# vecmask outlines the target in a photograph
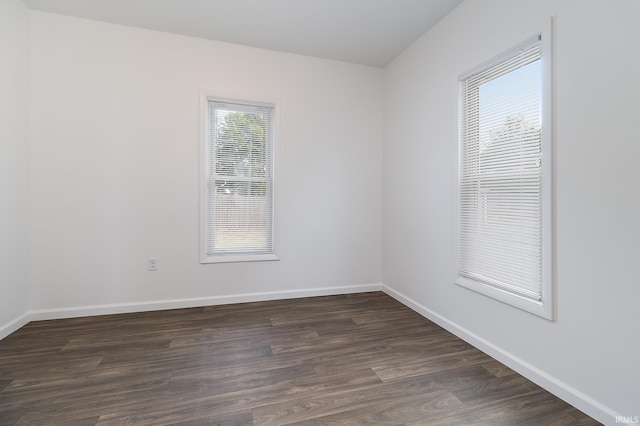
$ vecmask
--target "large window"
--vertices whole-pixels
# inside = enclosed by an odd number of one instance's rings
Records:
[[[208,97],[203,94],[205,130],[203,136],[203,170],[201,218],[201,263],[260,260],[275,260],[273,216],[273,162],[274,140],[274,104],[240,101]]]
[[[550,28],[461,77],[461,116],[459,164],[458,243],[458,276],[456,283],[552,320],[551,218],[551,120],[550,81],[551,75]]]

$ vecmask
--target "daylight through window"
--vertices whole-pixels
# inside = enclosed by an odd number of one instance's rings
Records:
[[[549,182],[550,176],[550,138],[546,127],[546,75],[543,36],[537,36],[461,78],[461,136],[459,156],[458,267],[457,283],[549,318],[550,306],[544,304],[550,299],[547,242],[550,220],[547,191],[551,189]]]
[[[203,261],[266,260],[274,257],[273,218],[273,169],[274,105],[244,103],[207,99],[206,179],[204,246]]]

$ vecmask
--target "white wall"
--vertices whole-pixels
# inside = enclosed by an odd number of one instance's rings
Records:
[[[640,4],[637,0],[595,1],[522,0],[485,0],[465,2],[395,60],[385,71],[386,95],[384,165],[384,282],[397,296],[551,389],[604,423],[615,424],[614,413],[625,416],[640,416],[640,329],[640,279],[635,268],[640,260],[640,208],[639,125],[640,63]],[[556,17],[555,105],[556,193],[556,252],[557,322],[550,322],[453,284],[455,273],[454,218],[457,127],[458,75],[540,31],[550,16]]]
[[[239,295],[270,298],[354,290],[381,283],[382,175],[382,69],[282,53],[32,11],[31,18],[31,191],[30,240],[33,249],[31,306],[35,313],[62,309],[60,315],[101,312],[95,306],[132,304],[123,310],[140,309],[143,304],[161,302],[154,307],[176,306],[185,298],[188,305],[240,300],[225,296]],[[280,101],[280,127],[276,195],[277,232],[280,261],[199,265],[199,90],[217,90],[230,96],[275,99]],[[158,272],[146,272],[146,258],[158,257]]]
[[[25,323],[21,318],[26,314],[28,307],[28,272],[27,267],[28,249],[27,245],[28,221],[28,124],[29,28],[29,11],[20,0],[0,1],[0,339]]]

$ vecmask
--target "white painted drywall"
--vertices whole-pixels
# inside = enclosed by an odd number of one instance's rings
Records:
[[[606,423],[616,423],[610,412],[626,416],[640,415],[640,279],[635,267],[640,260],[640,165],[640,119],[640,78],[640,2],[635,0],[591,1],[526,0],[466,1],[389,65],[385,75],[384,216],[384,284],[428,310],[473,335],[555,380],[578,400],[595,402],[581,406]],[[555,84],[556,252],[557,322],[550,322],[453,284],[455,276],[454,214],[458,108],[458,75],[540,31],[549,17],[555,16]]]
[[[60,309],[74,313],[87,307],[139,305],[190,300],[197,302],[230,296],[268,293],[272,296],[304,294],[313,289],[378,284],[381,280],[382,123],[383,73],[381,69],[264,50],[40,12],[31,12],[31,191],[30,240],[33,250],[31,307],[34,312]],[[279,101],[279,136],[277,152],[276,217],[278,254],[281,261],[199,265],[199,105],[201,88],[233,97]],[[158,272],[147,272],[147,257],[158,258]]]
[[[0,2],[0,339],[22,324],[15,322],[26,313],[28,308],[28,271],[27,267],[28,251],[27,240],[28,228],[28,111],[29,45],[29,11],[21,0],[7,0]]]

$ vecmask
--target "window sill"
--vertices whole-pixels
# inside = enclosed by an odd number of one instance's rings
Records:
[[[486,284],[462,277],[457,277],[455,284],[492,298],[515,307],[546,319],[550,321],[554,321],[552,307],[550,302],[544,300],[544,295],[542,301],[537,301],[496,288]]]
[[[249,262],[270,261],[276,261],[281,260],[274,254],[222,254],[220,255],[210,255],[201,257],[200,262],[201,264],[218,263]]]

